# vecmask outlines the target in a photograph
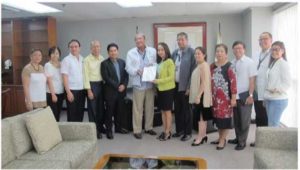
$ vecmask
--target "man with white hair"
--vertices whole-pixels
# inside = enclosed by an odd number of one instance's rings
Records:
[[[102,77],[100,72],[101,68],[101,64],[104,59],[102,55],[100,55],[101,45],[99,41],[95,40],[91,42],[90,46],[91,52],[84,60],[84,87],[87,91],[88,103],[88,113],[89,121],[95,123],[97,128],[97,137],[98,139],[102,138],[101,131],[103,127],[104,110],[103,93],[103,86]]]
[[[145,35],[142,33],[137,33],[135,36],[135,40],[136,46],[128,51],[126,61],[126,70],[131,78],[133,89],[133,121],[132,119],[133,125],[134,136],[137,140],[142,138],[142,124],[144,108],[145,108],[145,133],[152,135],[156,135],[156,132],[153,131],[154,104],[154,87],[152,82],[142,82],[143,69],[148,66],[156,64],[156,50],[153,48],[146,45],[145,40]]]

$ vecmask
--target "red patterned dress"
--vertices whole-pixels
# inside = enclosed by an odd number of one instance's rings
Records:
[[[231,106],[231,98],[232,94],[237,94],[236,76],[233,68],[232,67],[230,62],[227,62],[226,64],[222,66],[218,66],[213,63],[211,66],[212,88],[213,111],[214,121],[219,129],[230,129],[232,124],[232,120],[233,110]]]

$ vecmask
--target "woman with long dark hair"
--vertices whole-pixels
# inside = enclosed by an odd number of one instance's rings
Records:
[[[288,90],[291,85],[291,75],[287,61],[285,48],[284,43],[280,41],[277,41],[272,44],[271,51],[272,52],[269,67],[266,74],[266,87],[264,95],[266,107],[268,118],[268,126],[274,126],[278,127],[280,124],[280,119],[283,112],[288,104]]]
[[[171,56],[169,48],[166,43],[160,43],[158,44],[157,51],[157,57],[158,63],[157,72],[158,74],[157,79],[154,80],[153,83],[157,84],[158,90],[158,106],[162,113],[162,118],[163,122],[164,130],[158,137],[159,140],[163,141],[167,140],[171,138],[171,133],[172,115],[171,110],[172,110],[174,94],[175,82],[175,66],[173,61],[171,58]]]

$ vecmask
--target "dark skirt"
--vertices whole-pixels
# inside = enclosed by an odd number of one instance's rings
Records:
[[[212,108],[213,107],[205,108],[203,105],[203,96],[202,94],[201,99],[199,104],[193,104],[193,110],[195,117],[197,121],[200,121],[201,115],[202,115],[203,120],[206,121],[211,120],[213,119]]]
[[[232,129],[233,125],[231,124],[233,123],[232,118],[214,118],[214,120],[213,120],[216,125],[218,129]]]
[[[174,93],[174,89],[169,89],[171,90],[161,91],[158,90],[157,95],[158,93],[158,104],[157,104],[159,109],[163,111],[172,110],[173,106]]]

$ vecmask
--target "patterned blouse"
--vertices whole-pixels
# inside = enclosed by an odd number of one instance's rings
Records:
[[[231,95],[237,93],[237,91],[236,76],[233,68],[230,62],[227,62],[226,64],[222,66],[217,66],[214,62],[211,66],[212,88],[213,111],[214,118],[218,118],[222,119],[227,118],[231,118],[233,113],[233,110],[231,106]]]

